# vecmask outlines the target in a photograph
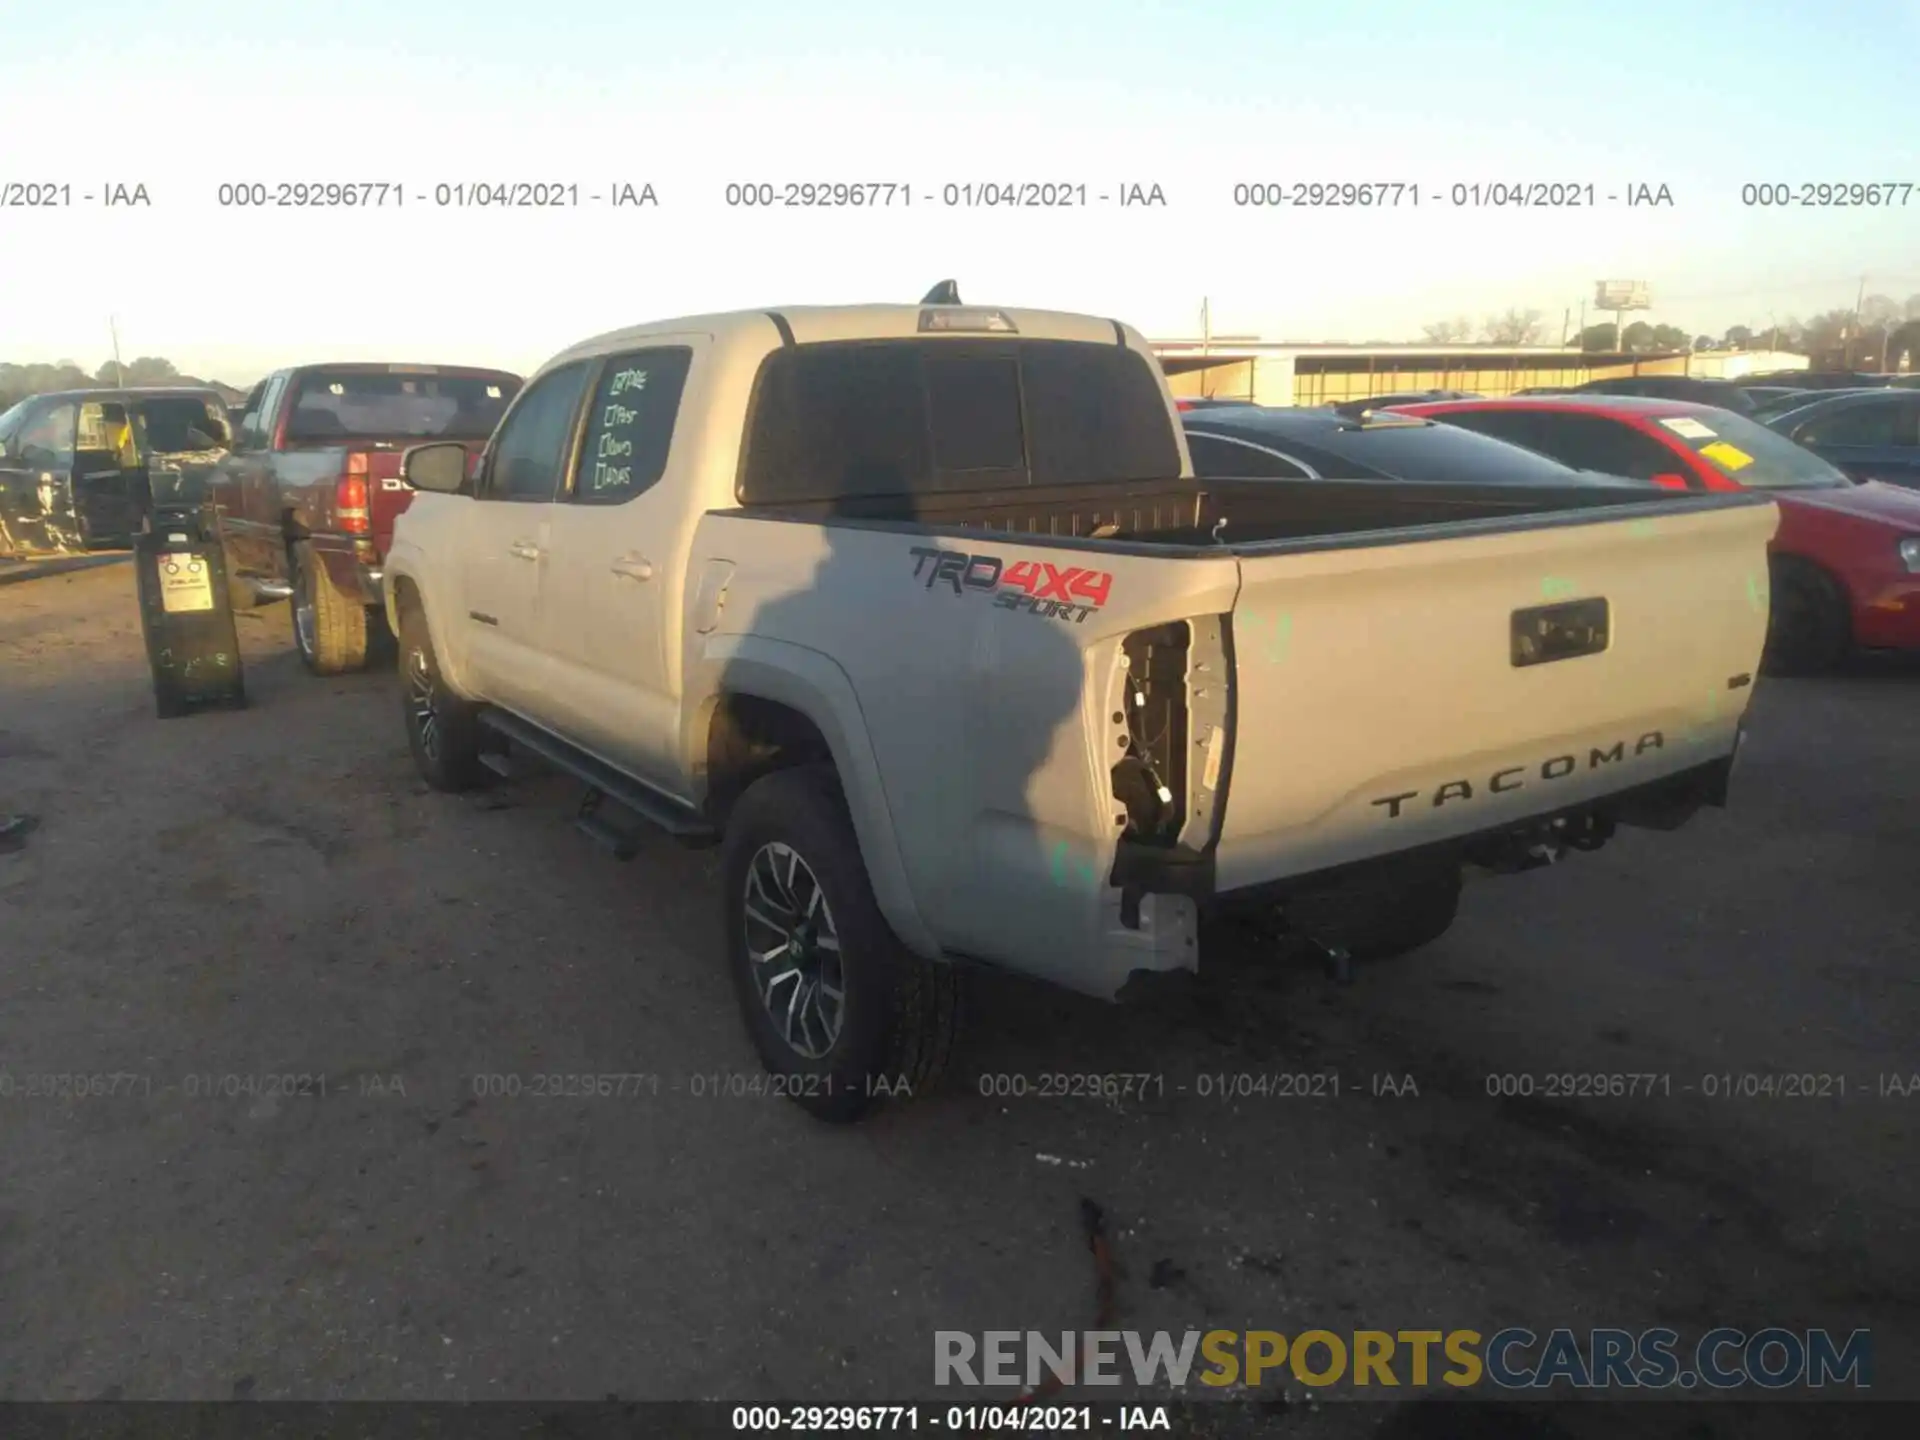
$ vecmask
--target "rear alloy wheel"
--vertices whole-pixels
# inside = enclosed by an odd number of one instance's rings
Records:
[[[776,1090],[823,1120],[857,1121],[890,1098],[912,1098],[932,1086],[948,1062],[959,1023],[959,984],[951,964],[919,957],[900,942],[879,910],[835,773],[830,766],[805,766],[764,776],[745,791],[728,820],[722,854],[722,893],[729,959],[742,1016]]]
[[[1770,566],[1770,615],[1762,667],[1770,674],[1789,676],[1812,676],[1832,670],[1845,658],[1851,646],[1851,624],[1845,594],[1825,570],[1796,557],[1779,557]]]
[[[777,840],[761,846],[748,865],[743,906],[747,953],[760,1002],[782,1038],[801,1058],[817,1061],[829,1053],[840,1034],[845,1011],[845,981],[841,966],[840,939],[821,882],[797,851]]]
[[[367,608],[356,597],[340,591],[323,563],[314,556],[310,543],[301,541],[290,548],[294,593],[292,599],[296,646],[307,669],[315,675],[330,676],[364,669],[368,650]]]

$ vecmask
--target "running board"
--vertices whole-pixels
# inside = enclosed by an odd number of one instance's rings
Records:
[[[589,792],[575,826],[622,858],[630,858],[635,848],[632,836],[607,822],[599,813],[600,796],[680,841],[691,845],[712,844],[720,838],[717,831],[694,809],[656,792],[545,730],[505,711],[489,708],[481,711],[478,723],[515,745],[521,746],[583,783]]]

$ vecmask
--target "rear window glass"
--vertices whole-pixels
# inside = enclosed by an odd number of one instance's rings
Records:
[[[924,363],[934,468],[941,471],[978,472],[1021,470],[1026,464],[1025,438],[1021,418],[1019,365],[1014,357],[949,358],[929,355]]]
[[[951,339],[820,344],[783,349],[768,358],[759,378],[739,497],[743,503],[777,503],[917,493],[1172,478],[1181,473],[1177,438],[1154,372],[1146,358],[1122,347],[1070,342]]]
[[[431,374],[345,369],[311,371],[301,377],[285,431],[289,440],[323,440],[333,437],[366,438],[436,438],[454,440],[486,440],[522,383],[508,374]]]
[[[1444,423],[1409,426],[1387,426],[1334,431],[1318,438],[1318,446],[1343,460],[1359,463],[1370,470],[1406,481],[1471,484],[1560,485],[1604,483],[1531,450]],[[1337,467],[1327,470],[1327,478],[1343,478]]]
[[[1745,486],[1762,489],[1835,488],[1851,483],[1841,471],[1809,450],[1766,427],[1743,417],[1722,412],[1695,418],[1681,417],[1659,421],[1681,443],[1710,462],[1721,473]]]

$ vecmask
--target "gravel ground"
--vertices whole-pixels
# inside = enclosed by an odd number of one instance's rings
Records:
[[[409,766],[391,673],[315,681],[298,668],[282,606],[240,620],[252,709],[156,721],[126,566],[100,566],[0,590],[0,812],[38,816],[37,828],[0,846],[0,1102],[0,1399],[895,1399],[932,1396],[932,1331],[1091,1328],[1094,1282],[1078,1202],[1094,1198],[1111,1222],[1122,1326],[1141,1329],[1745,1327],[1872,1329],[1875,1396],[1920,1398],[1920,1220],[1914,1126],[1920,1115],[1920,666],[1866,664],[1837,679],[1762,684],[1732,806],[1669,836],[1638,832],[1559,868],[1470,886],[1457,928],[1421,955],[1360,969],[1349,987],[1237,936],[1198,984],[1161,989],[1150,1004],[1106,1006],[991,973],[973,976],[969,1030],[946,1089],[854,1129],[825,1129],[786,1102],[731,1092],[757,1072],[720,958],[713,856],[660,843],[623,867],[572,833],[570,784],[545,776],[469,799],[427,793]],[[1265,1422],[1296,1435],[1451,1435],[1450,1411],[1351,1391],[1309,1404],[1298,1385]],[[1690,1404],[1641,1412],[1636,1434],[1858,1434],[1802,1404],[1730,1425],[1728,1411]],[[1147,1093],[1116,1101],[985,1094],[1064,1072],[1148,1075]],[[1557,1073],[1665,1075],[1664,1094],[1565,1100],[1540,1093]],[[1714,1076],[1831,1076],[1820,1098],[1709,1098]],[[1245,1076],[1337,1074],[1338,1098],[1203,1094]],[[527,1094],[548,1073],[636,1076],[629,1095],[572,1100]],[[1576,1404],[1473,1434],[1619,1433]],[[28,1076],[118,1075],[117,1093],[80,1099],[19,1094]],[[312,1076],[286,1095],[240,1093],[237,1076]],[[1498,1076],[1535,1077],[1532,1097],[1490,1097]]]

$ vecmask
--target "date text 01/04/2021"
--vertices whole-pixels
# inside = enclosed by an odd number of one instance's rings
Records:
[[[1059,209],[1101,207],[1166,209],[1169,200],[1162,185],[1153,181],[1123,180],[1101,183],[1064,179],[1044,181],[978,180],[917,186],[911,181],[745,180],[727,182],[721,195],[726,206],[737,209],[888,209],[922,207],[978,209]]]
[[[363,181],[236,181],[219,184],[215,196],[218,206],[229,209],[405,209],[408,203],[440,209],[573,209],[596,205],[611,208],[658,208],[660,201],[653,183],[644,180],[616,179],[583,185],[577,181],[556,179],[533,181],[439,181],[430,186],[412,186],[397,180]]]
[[[1603,206],[1670,208],[1676,203],[1670,186],[1663,182],[1613,182],[1605,185],[1583,180],[1541,181],[1489,180],[1444,184],[1423,190],[1420,182],[1409,180],[1331,180],[1247,180],[1234,184],[1230,197],[1236,208],[1299,209],[1417,209],[1423,207],[1481,209],[1582,209]]]
[[[936,1430],[968,1435],[1002,1431],[1021,1433],[1091,1433],[1103,1431],[1172,1431],[1172,1423],[1166,1406],[1130,1404],[1107,1405],[981,1404],[942,1406],[909,1404],[903,1405],[747,1405],[733,1407],[730,1427],[739,1433],[804,1434]]]

